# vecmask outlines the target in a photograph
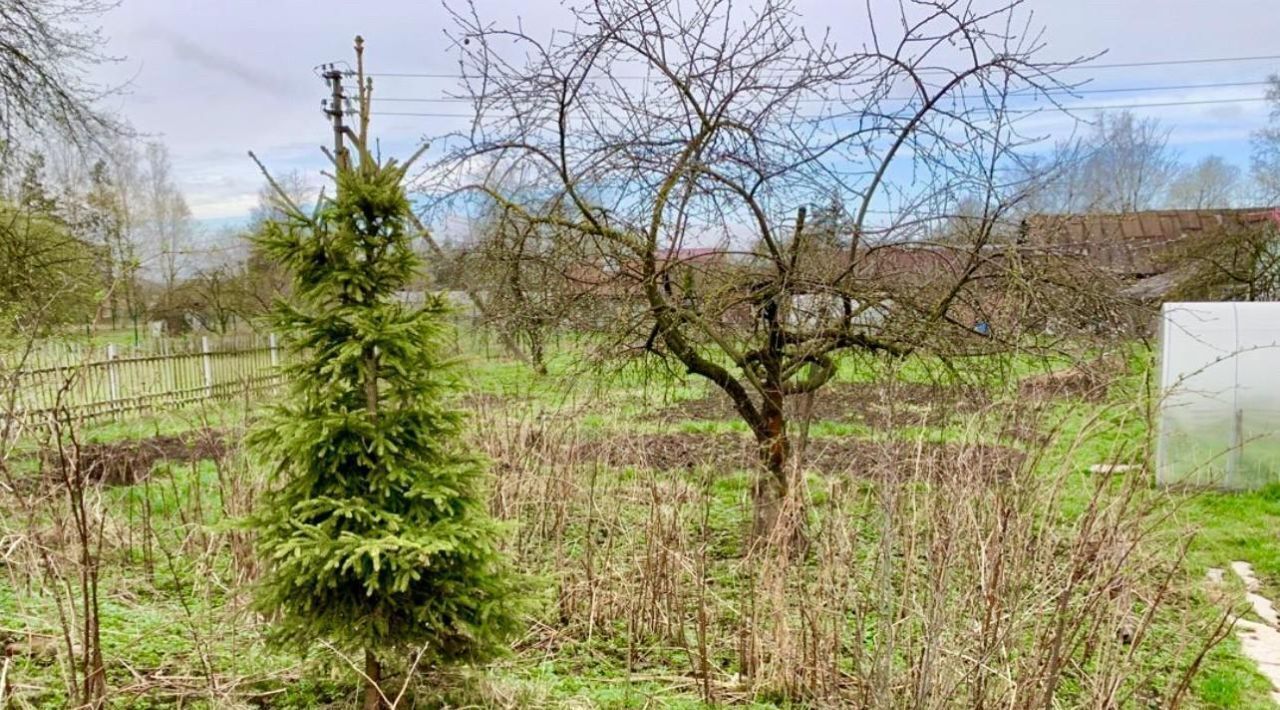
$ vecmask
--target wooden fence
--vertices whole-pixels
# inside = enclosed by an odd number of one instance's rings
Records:
[[[5,390],[0,398],[0,413],[7,411],[20,421],[37,421],[59,410],[79,419],[121,419],[125,416],[240,395],[261,393],[279,385],[280,352],[275,336],[223,339],[215,343],[205,336],[189,344],[164,345],[154,354],[110,344],[100,351],[81,350],[27,357],[21,367],[1,370]]]

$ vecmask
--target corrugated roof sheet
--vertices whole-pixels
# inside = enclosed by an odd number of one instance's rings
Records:
[[[1178,240],[1219,229],[1238,227],[1270,221],[1280,223],[1280,208],[1245,208],[1206,210],[1161,210],[1113,214],[1043,214],[1030,216],[1024,223],[1026,243],[1035,246],[1053,246],[1075,251],[1090,258],[1098,266],[1124,274],[1140,276],[1160,273],[1168,268],[1161,259]]]

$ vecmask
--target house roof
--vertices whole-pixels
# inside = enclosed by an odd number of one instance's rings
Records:
[[[1269,222],[1280,223],[1280,208],[1235,208],[1206,210],[1157,210],[1126,213],[1096,214],[1039,214],[1028,217],[1023,223],[1024,240],[1029,245],[1058,247],[1086,255],[1099,266],[1121,273],[1140,276],[1160,273],[1168,268],[1161,259],[1175,243],[1186,238],[1211,233],[1216,230],[1236,228]]]

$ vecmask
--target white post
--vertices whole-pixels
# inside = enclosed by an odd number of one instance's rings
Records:
[[[176,394],[179,388],[178,369],[179,366],[172,355],[170,343],[168,339],[161,337],[159,341],[162,360],[162,370],[166,375],[162,379],[164,391],[168,393],[173,393],[173,396],[180,396]]]
[[[1226,465],[1226,477],[1225,484],[1228,489],[1246,489],[1254,485],[1254,481],[1245,481],[1242,476],[1241,465],[1244,442],[1243,429],[1243,409],[1236,408],[1234,412],[1231,436],[1231,447],[1228,454]],[[1238,353],[1233,357],[1239,357]]]
[[[120,392],[119,377],[115,361],[117,358],[117,346],[113,343],[107,345],[107,368],[110,408],[114,415],[118,412],[120,405]]]
[[[210,345],[208,336],[202,336],[201,342],[203,367],[206,395],[208,397],[212,397],[213,393],[213,372]]]
[[[279,365],[279,352],[278,339],[276,333],[269,333],[270,364],[271,368],[267,379],[268,387],[272,393],[278,393],[281,380]]]

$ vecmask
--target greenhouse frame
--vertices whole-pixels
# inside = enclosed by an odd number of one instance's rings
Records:
[[[1156,441],[1156,483],[1163,485],[1210,486],[1236,490],[1256,489],[1280,479],[1280,303],[1270,302],[1164,303],[1159,320],[1159,375],[1160,395]]]

